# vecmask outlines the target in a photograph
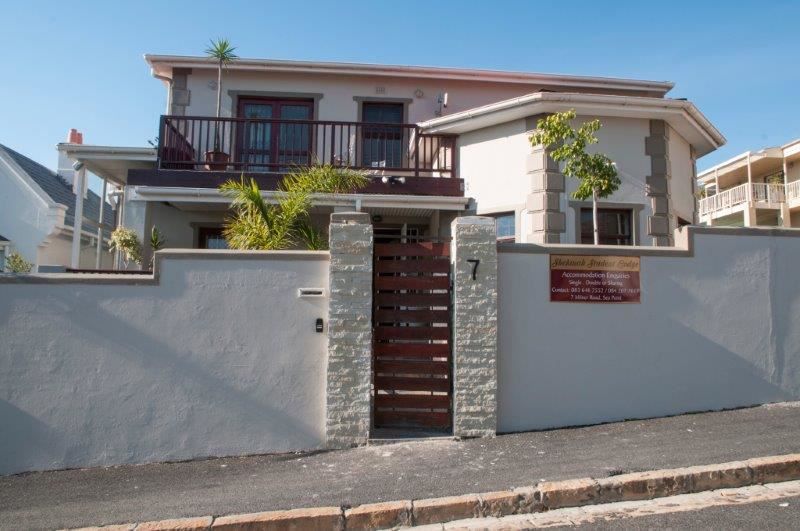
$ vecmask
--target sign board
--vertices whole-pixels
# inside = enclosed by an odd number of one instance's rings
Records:
[[[640,303],[640,257],[572,255],[550,255],[550,302],[619,303]]]

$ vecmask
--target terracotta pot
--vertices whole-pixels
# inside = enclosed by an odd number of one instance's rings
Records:
[[[212,171],[226,171],[230,157],[227,153],[220,151],[209,151],[205,153],[205,169]]]

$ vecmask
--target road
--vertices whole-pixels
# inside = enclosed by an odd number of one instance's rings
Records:
[[[311,454],[297,454],[218,459],[187,462],[37,473],[0,477],[0,529],[47,529],[142,521],[191,516],[234,514],[301,507],[351,505],[381,501],[425,498],[497,490],[532,485],[544,479],[553,480],[586,477],[604,477],[616,473],[718,463],[754,457],[800,452],[800,402],[745,409],[577,428],[504,435],[493,439],[449,440],[393,444]]]

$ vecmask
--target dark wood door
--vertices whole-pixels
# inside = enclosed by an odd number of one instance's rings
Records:
[[[374,252],[373,343],[373,380],[374,394],[373,423],[376,428],[414,427],[450,430],[452,412],[451,325],[450,244],[446,242],[412,241],[413,242],[376,243]]]
[[[237,160],[246,163],[248,168],[253,171],[279,171],[295,165],[308,165],[312,160],[312,126],[308,123],[302,123],[313,118],[313,100],[284,100],[261,98],[240,98],[238,106],[238,116],[249,120],[239,125],[238,138],[239,138]]]

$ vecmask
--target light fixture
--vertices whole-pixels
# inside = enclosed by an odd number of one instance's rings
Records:
[[[384,184],[405,184],[406,180],[405,177],[389,176],[383,176],[380,181]]]

